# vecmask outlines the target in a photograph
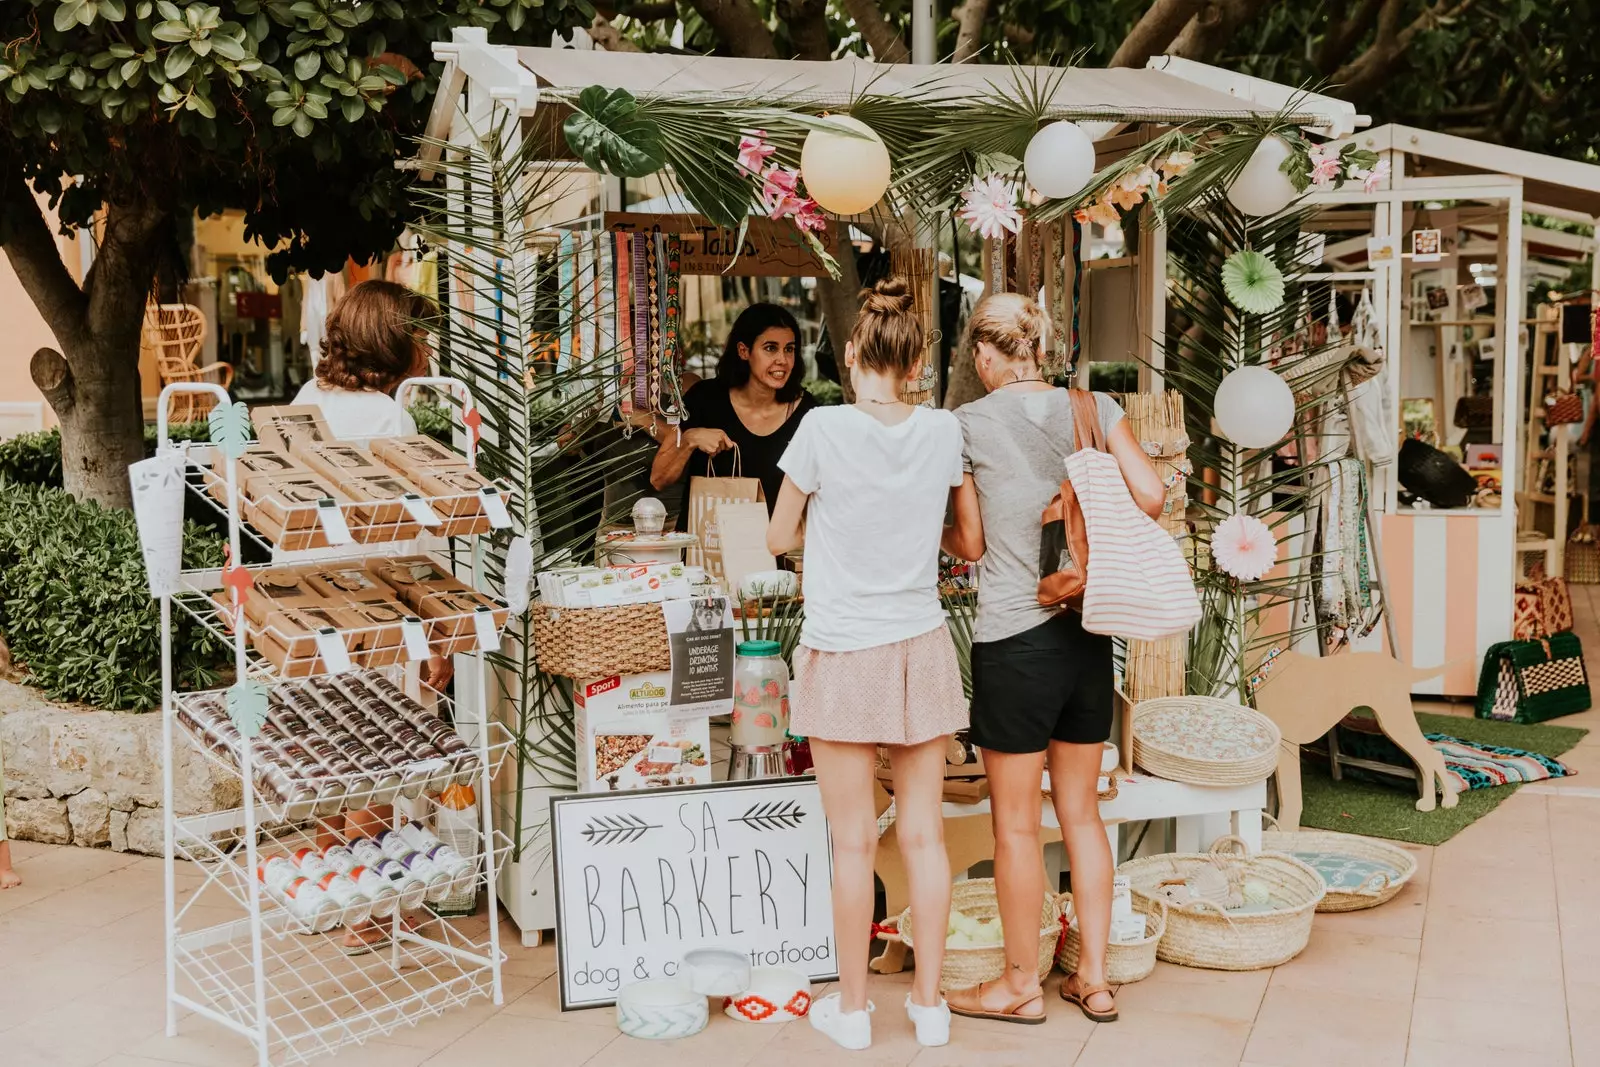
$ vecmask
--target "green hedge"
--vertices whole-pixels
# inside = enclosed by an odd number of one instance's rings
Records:
[[[61,462],[61,440],[59,428],[54,428],[48,431],[25,433],[0,442],[0,485],[27,485],[60,488],[63,484]],[[205,422],[169,424],[169,439],[176,441],[207,440],[210,434]],[[144,430],[146,456],[153,455],[158,442],[156,428],[148,424]]]
[[[114,709],[155,709],[161,700],[160,621],[158,604],[150,597],[133,514],[78,501],[57,488],[5,484],[0,487],[0,626],[17,666],[51,697]],[[184,689],[214,686],[231,660],[229,649],[175,607],[173,639],[175,682]],[[223,557],[223,539],[190,522],[185,529],[185,567],[219,567]]]

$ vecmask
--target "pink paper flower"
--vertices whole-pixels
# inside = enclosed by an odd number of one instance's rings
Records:
[[[1015,233],[1020,229],[1021,215],[1016,206],[1017,192],[1014,184],[997,175],[992,174],[986,177],[973,179],[973,185],[962,193],[964,205],[956,214],[977,234],[987,239],[998,239],[1005,232]]]
[[[1310,151],[1311,172],[1310,177],[1311,184],[1319,188],[1327,188],[1339,177],[1340,161],[1337,152],[1329,146],[1318,146]]]
[[[814,200],[808,198],[803,200],[794,214],[794,222],[801,232],[805,233],[826,231],[828,222],[826,217]]]
[[[763,174],[762,200],[770,218],[776,220],[796,214],[806,200],[798,194],[799,175],[797,171],[771,165]]]
[[[765,130],[756,130],[741,137],[738,148],[738,166],[753,175],[760,176],[765,168],[767,159],[776,152],[775,147],[764,140]]]
[[[1380,160],[1372,170],[1363,176],[1363,191],[1368,194],[1374,193],[1390,178],[1391,166],[1388,160]]]
[[[1241,581],[1258,581],[1273,567],[1277,558],[1277,543],[1267,525],[1252,515],[1234,514],[1215,527],[1211,541],[1211,552],[1214,564],[1224,572]]]

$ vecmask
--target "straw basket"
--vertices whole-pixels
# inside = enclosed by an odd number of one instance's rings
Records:
[[[1302,830],[1297,832],[1268,831],[1263,834],[1263,850],[1291,855],[1316,870],[1324,881],[1325,895],[1316,910],[1320,912],[1344,912],[1372,908],[1393,898],[1417,872],[1417,860],[1412,853],[1388,842],[1355,835],[1332,832]],[[1351,887],[1339,880],[1339,889],[1328,884],[1327,869],[1341,867],[1347,863],[1367,869],[1357,886]]]
[[[940,980],[941,991],[968,988],[1003,976],[1006,968],[1004,944],[969,948],[946,948]],[[993,879],[971,879],[952,886],[951,909],[979,919],[995,918],[999,914]],[[1047,895],[1043,906],[1039,936],[1038,975],[1042,982],[1054,966],[1057,941],[1061,931],[1059,898]],[[881,940],[902,943],[915,952],[911,912],[908,907],[897,919],[885,923],[877,935]]]
[[[547,673],[582,679],[668,670],[672,663],[660,604],[643,604],[596,608],[558,607],[535,603],[531,608],[533,639],[538,668]]]
[[[1152,775],[1175,781],[1204,786],[1237,786],[1263,781],[1276,770],[1282,732],[1270,718],[1250,708],[1206,696],[1177,696],[1145,700],[1133,708],[1133,759]]]
[[[1143,980],[1151,974],[1157,960],[1158,946],[1165,932],[1167,923],[1167,906],[1165,900],[1136,898],[1133,909],[1145,916],[1146,937],[1134,942],[1109,944],[1107,953],[1106,980],[1115,986]],[[1063,894],[1062,932],[1056,954],[1056,962],[1065,973],[1070,974],[1077,971],[1080,947],[1080,933],[1071,924],[1071,893]]]
[[[1563,558],[1563,572],[1568,582],[1576,584],[1600,584],[1600,539],[1594,526],[1583,524],[1568,539]]]
[[[1209,969],[1241,971],[1277,966],[1297,956],[1308,944],[1314,914],[1326,891],[1321,876],[1305,863],[1286,855],[1268,852],[1251,855],[1226,854],[1228,847],[1246,847],[1236,836],[1220,838],[1210,853],[1163,855],[1129,861],[1118,868],[1118,873],[1128,877],[1134,901],[1150,901],[1162,896],[1162,884],[1181,881],[1202,867],[1218,866],[1233,879],[1265,883],[1277,907],[1272,911],[1234,914],[1207,900],[1187,905],[1169,904],[1166,930],[1158,945],[1157,958],[1179,965]]]

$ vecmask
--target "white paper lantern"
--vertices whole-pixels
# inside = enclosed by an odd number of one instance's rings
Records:
[[[1031,139],[1025,151],[1024,166],[1027,182],[1041,195],[1054,199],[1066,198],[1081,191],[1095,173],[1096,154],[1092,140],[1081,127],[1071,121],[1058,121],[1043,127]]]
[[[1228,189],[1227,198],[1243,215],[1259,217],[1270,216],[1282,211],[1297,198],[1298,194],[1289,178],[1280,168],[1293,151],[1280,137],[1265,137]]]
[[[858,131],[865,136],[853,136],[821,130],[812,130],[807,136],[802,149],[801,170],[806,192],[824,210],[844,217],[868,211],[884,196],[890,182],[890,162],[887,150],[880,138],[865,123],[846,115],[829,115],[828,122]]]
[[[1286,436],[1292,427],[1295,413],[1295,400],[1291,388],[1278,374],[1263,366],[1246,366],[1235,369],[1224,378],[1215,394],[1214,409],[1215,419],[1222,434],[1236,445],[1247,448],[1264,448],[1276,444]]]

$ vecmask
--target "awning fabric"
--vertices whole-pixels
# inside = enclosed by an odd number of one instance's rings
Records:
[[[535,75],[542,87],[575,90],[592,85],[622,88],[638,96],[667,95],[674,98],[802,104],[841,108],[863,93],[945,101],[1003,93],[1015,97],[1019,80],[1029,93],[1049,90],[1050,116],[1104,121],[1177,123],[1205,119],[1245,119],[1277,113],[1157,70],[1137,68],[1059,68],[964,64],[878,64],[854,56],[831,61],[780,61],[703,56],[520,47],[515,50],[520,63]],[[1299,125],[1320,125],[1327,117],[1298,113],[1290,118]]]

